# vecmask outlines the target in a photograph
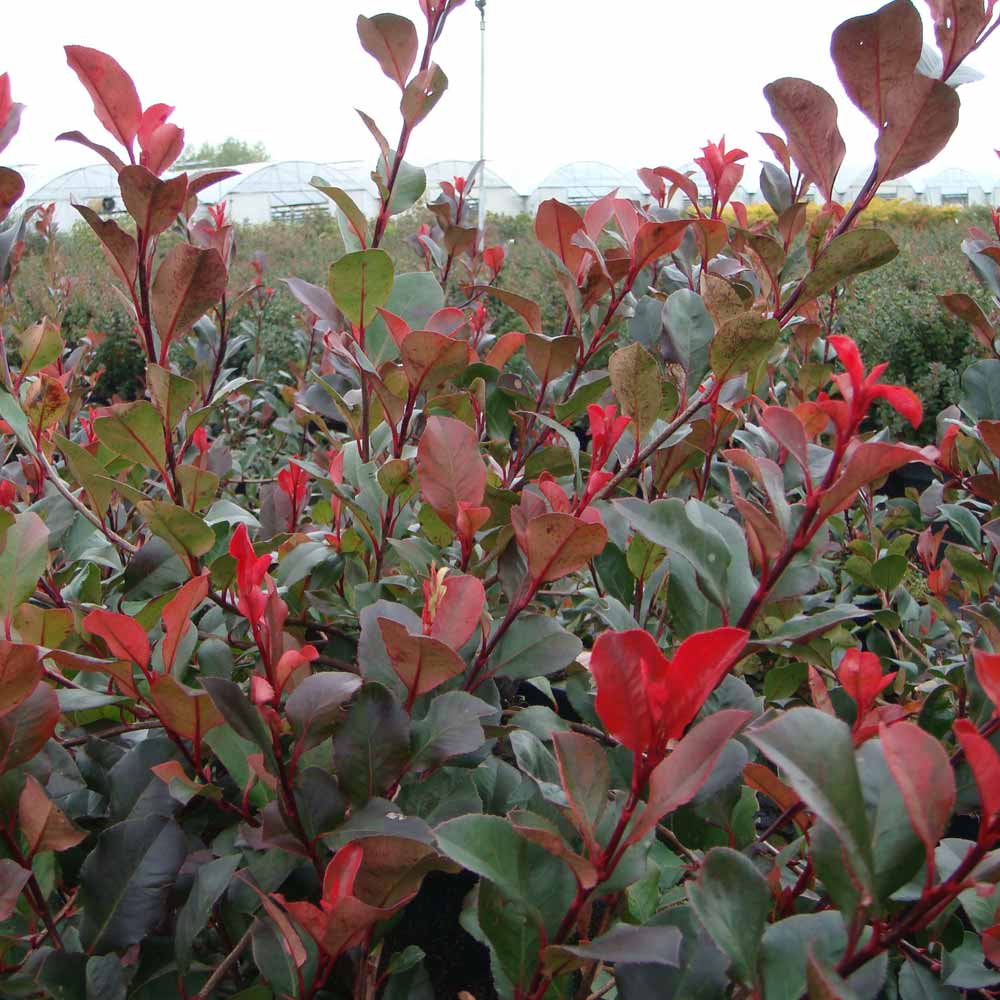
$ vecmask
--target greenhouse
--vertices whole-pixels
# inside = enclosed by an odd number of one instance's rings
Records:
[[[330,212],[334,204],[311,184],[313,178],[320,178],[328,184],[346,190],[366,215],[374,215],[376,203],[372,181],[366,180],[360,163],[326,163],[314,161],[280,161],[245,165],[234,168],[240,171],[239,175],[222,181],[205,189],[199,196],[202,203],[215,204],[226,200],[231,220],[243,223],[264,223],[270,221],[296,221],[317,213]]]
[[[60,229],[69,229],[81,218],[74,208],[74,203],[86,205],[107,219],[124,213],[116,172],[110,165],[102,163],[70,170],[35,187],[30,174],[26,174],[26,196],[23,202],[25,208],[35,205],[55,204],[54,221]],[[36,172],[33,180],[41,181],[42,177]]]
[[[467,203],[472,210],[477,210],[480,196],[485,193],[486,211],[506,215],[515,215],[527,210],[527,197],[519,193],[501,176],[487,166],[476,180],[475,187]],[[429,164],[425,169],[427,181],[426,197],[430,200],[436,199],[441,181],[451,182],[456,177],[467,178],[476,166],[476,161],[460,160],[442,160]]]
[[[533,209],[543,201],[553,198],[577,207],[585,207],[617,188],[621,198],[639,199],[644,192],[634,173],[628,173],[608,164],[596,161],[578,161],[564,165],[547,176],[531,195],[530,204]]]
[[[986,192],[982,183],[975,175],[964,169],[951,167],[925,180],[922,200],[929,205],[953,205],[962,207],[984,205],[988,203]]]

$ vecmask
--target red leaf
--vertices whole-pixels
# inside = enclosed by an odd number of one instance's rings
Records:
[[[178,335],[185,332],[219,300],[225,291],[228,278],[224,262],[216,250],[203,250],[181,242],[173,247],[158,268],[151,290],[151,307],[160,341],[161,364],[165,362],[170,343]]]
[[[913,75],[922,50],[923,33],[920,16],[910,0],[894,0],[875,12],[846,20],[833,32],[831,53],[846,92],[858,108],[880,129],[886,120],[886,96],[893,87],[907,83]]]
[[[31,759],[42,749],[54,732],[60,715],[59,703],[55,691],[47,683],[39,683],[26,700],[0,719],[0,775]]]
[[[456,650],[460,649],[472,636],[480,622],[486,599],[484,587],[481,580],[470,575],[450,575],[445,578],[441,586],[444,592],[442,596],[438,598],[433,618],[430,635]]]
[[[536,213],[535,232],[539,242],[556,254],[575,278],[579,275],[581,265],[588,257],[586,251],[572,242],[573,235],[584,228],[584,221],[575,209],[554,199],[548,199],[540,204]]]
[[[927,0],[934,20],[935,35],[944,60],[942,79],[946,80],[975,45],[983,29],[988,25],[993,12],[994,0],[988,0],[985,8],[982,0]]]
[[[914,724],[903,722],[892,726],[880,725],[879,732],[887,766],[901,794],[911,825],[925,846],[928,866],[933,866],[935,849],[949,823],[956,799],[956,785],[948,755],[937,739]]]
[[[481,504],[485,493],[487,470],[479,449],[479,441],[475,432],[460,420],[435,415],[428,418],[417,452],[417,473],[422,497],[450,527],[455,528],[460,501],[477,507]]]
[[[748,633],[741,629],[724,627],[692,635],[679,646],[672,661],[664,656],[653,637],[643,629],[604,632],[595,643],[589,660],[597,685],[596,710],[609,733],[636,753],[661,751],[668,740],[679,738],[715,687],[736,661],[746,644]]]
[[[488,365],[499,370],[503,368],[516,351],[525,344],[525,335],[517,331],[511,331],[500,336],[496,342],[492,344],[483,362]]]
[[[19,199],[23,195],[25,186],[23,177],[16,171],[5,167],[0,167],[0,222],[4,221],[8,216],[12,207]]]
[[[56,141],[71,141],[84,146],[97,153],[118,173],[126,166],[119,156],[107,147],[89,140],[83,133],[74,130],[62,133],[56,137]]]
[[[799,417],[791,410],[777,406],[764,407],[761,418],[762,425],[781,447],[785,448],[796,460],[803,470],[808,470],[808,448],[804,425]]]
[[[846,509],[851,506],[859,489],[885,476],[896,469],[912,462],[930,463],[930,458],[922,451],[907,445],[876,442],[864,442],[857,446],[851,454],[844,470],[831,488],[824,492],[819,513],[826,517]]]
[[[206,572],[184,583],[177,593],[163,608],[162,617],[165,633],[161,648],[164,670],[169,673],[172,669],[178,646],[191,621],[192,613],[207,595],[210,578]]]
[[[6,715],[29,697],[42,678],[42,670],[39,647],[0,639],[0,717]]]
[[[684,640],[675,652],[670,667],[669,677],[671,689],[667,735],[669,739],[678,739],[711,693],[738,660],[747,642],[748,631],[733,627],[722,627],[707,631],[696,633]]]
[[[541,309],[534,301],[509,291],[488,285],[475,285],[470,290],[471,295],[487,294],[492,296],[518,313],[525,321],[528,327],[528,332],[540,333],[542,328]]]
[[[32,875],[31,871],[20,866],[10,859],[5,858],[0,861],[0,921],[6,921],[11,915],[16,907],[19,896]]]
[[[923,420],[923,409],[921,401],[912,390],[900,385],[877,384],[869,390],[869,395],[874,398],[883,398],[915,428],[919,427]]]
[[[101,51],[81,46],[65,46],[68,65],[74,70],[92,98],[96,116],[101,123],[130,153],[141,123],[142,109],[133,81],[115,59]]]
[[[895,679],[896,671],[883,675],[880,660],[876,654],[855,649],[849,649],[843,657],[837,669],[837,677],[845,691],[857,705],[856,728],[871,709],[876,699]]]
[[[879,183],[902,176],[926,164],[941,152],[957,127],[959,117],[960,99],[956,91],[944,83],[915,73],[908,84],[899,86],[890,91],[886,97],[886,126],[881,132],[875,146],[876,155],[877,177]]]
[[[353,895],[355,881],[364,859],[364,850],[360,843],[354,842],[346,845],[337,851],[328,864],[323,878],[323,901],[329,903]]]
[[[989,825],[1000,816],[1000,757],[988,740],[980,734],[973,723],[968,718],[960,718],[953,725],[953,730],[972,770],[980,795],[982,806],[981,838]]]
[[[991,653],[978,649],[974,649],[973,653],[975,672],[980,685],[994,706],[994,716],[1000,714],[1000,655]]]
[[[1000,924],[995,924],[983,932],[982,937],[982,944],[985,957],[992,965],[1000,967]]]
[[[664,222],[645,222],[639,227],[632,244],[632,260],[631,271],[634,275],[651,263],[663,256],[674,251],[680,247],[691,220],[675,220]]]
[[[414,393],[422,392],[428,393],[440,387],[442,383],[457,376],[476,360],[474,353],[467,341],[457,340],[445,335],[427,330],[416,330],[407,335],[399,347],[404,370]]]
[[[383,641],[394,671],[400,678],[413,698],[422,695],[464,672],[466,664],[453,649],[438,639],[423,635],[410,634],[403,624],[387,618],[378,618],[378,623]]]
[[[171,123],[166,123],[156,128],[150,136],[142,151],[140,161],[142,165],[158,176],[168,169],[182,153],[184,148],[184,130]]]
[[[82,205],[73,206],[93,230],[101,241],[117,276],[127,288],[131,289],[135,281],[137,272],[138,250],[134,237],[119,227],[117,223],[110,219],[103,219],[89,207]]]
[[[120,659],[134,663],[146,670],[150,661],[150,643],[145,629],[134,619],[126,615],[101,609],[97,609],[89,613],[82,623],[86,631],[103,639],[112,655]]]
[[[357,29],[363,48],[376,59],[385,75],[404,89],[418,52],[418,39],[415,26],[408,18],[389,13],[382,13],[370,18],[358,16]]]
[[[559,513],[546,513],[530,520],[518,534],[518,542],[528,559],[528,572],[535,582],[551,582],[578,570],[602,552],[607,542],[607,532],[602,523],[588,522],[569,514]]]
[[[162,182],[146,167],[137,165],[124,168],[119,175],[119,183],[126,208],[146,237],[158,236],[170,227],[184,208],[188,188],[187,175],[183,174]]]
[[[837,107],[832,97],[822,88],[806,80],[786,77],[769,84],[764,90],[774,118],[783,128],[787,136],[789,153],[802,173],[817,185],[828,202],[833,199],[833,185],[847,150],[837,124]]]
[[[677,746],[653,771],[650,778],[647,805],[629,835],[627,843],[635,843],[656,826],[660,820],[691,800],[706,782],[726,744],[753,717],[749,711],[727,709],[712,714],[697,725],[681,740]]]

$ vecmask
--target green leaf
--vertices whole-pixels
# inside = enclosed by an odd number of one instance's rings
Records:
[[[512,679],[526,679],[551,674],[562,670],[575,660],[582,650],[582,641],[561,627],[555,619],[542,615],[521,615],[514,621],[494,649],[488,662],[488,669],[491,674]]]
[[[174,938],[178,970],[185,976],[191,964],[194,940],[205,926],[215,904],[230,885],[234,874],[240,863],[240,854],[216,859],[198,868],[193,885],[186,901],[178,915],[174,931]]]
[[[780,328],[776,320],[767,320],[755,313],[743,313],[725,322],[711,343],[709,354],[711,368],[721,378],[730,378],[752,370],[769,356],[780,335]]]
[[[824,912],[793,915],[768,926],[764,934],[760,954],[760,966],[763,983],[763,995],[770,1000],[798,1000],[806,990],[806,964],[810,947],[829,963],[840,959],[846,946],[846,934],[842,917],[839,913],[829,910]]]
[[[370,249],[344,255],[330,267],[328,286],[336,305],[354,325],[366,327],[377,314],[378,308],[385,306],[392,290],[394,273],[392,260],[384,250]]]
[[[439,848],[450,859],[493,883],[510,900],[525,907],[538,924],[544,922],[548,930],[554,930],[574,893],[576,880],[565,863],[517,833],[506,818],[489,815],[470,815],[451,820],[437,827],[435,833]]]
[[[770,646],[783,646],[799,644],[811,638],[818,636],[844,622],[870,616],[870,611],[849,605],[836,605],[826,610],[812,615],[799,614],[789,619],[781,625],[766,639],[755,640],[758,644]]]
[[[342,788],[354,803],[362,803],[385,792],[407,767],[410,751],[410,719],[392,693],[381,684],[371,683],[363,687],[335,738],[333,748],[335,769]]]
[[[399,166],[388,206],[388,214],[392,217],[408,210],[424,195],[427,186],[426,175],[423,169],[402,160]],[[384,159],[379,157],[376,170],[382,185],[387,184]],[[391,164],[396,160],[396,151],[390,149],[388,159]]]
[[[666,549],[672,558],[675,553],[688,561],[696,572],[700,587],[707,597],[718,606],[726,606],[726,574],[732,558],[730,550],[722,536],[706,525],[696,526],[691,520],[686,505],[678,497],[649,503],[636,499],[618,500],[613,504],[633,528],[649,541]]]
[[[165,501],[142,500],[135,504],[139,513],[147,523],[152,533],[167,542],[170,546],[181,558],[198,557],[207,553],[214,547],[216,540],[215,533],[200,517],[181,507]]]
[[[963,396],[961,400],[962,409],[977,421],[1000,419],[1000,359],[980,359],[967,367],[962,376]]]
[[[169,894],[187,854],[187,840],[181,829],[172,819],[159,815],[149,815],[144,818],[124,821],[105,830],[80,870],[80,896],[78,901],[83,912],[80,934],[80,942],[89,953],[103,954],[112,950],[122,950],[144,939],[164,919]]]
[[[961,1000],[962,995],[957,989],[945,986],[933,972],[922,965],[907,958],[900,970],[898,984],[900,1000]]]
[[[830,291],[847,278],[884,265],[897,256],[899,248],[885,230],[869,228],[858,228],[847,232],[837,237],[829,243],[804,281],[797,305],[801,305]]]
[[[169,428],[176,427],[185,411],[195,398],[197,388],[194,382],[153,363],[147,367],[147,383],[152,400],[162,416],[165,426]]]
[[[58,326],[46,317],[39,322],[27,328],[17,336],[20,343],[21,368],[20,376],[26,376],[36,373],[56,360],[62,352],[63,345]]]
[[[842,848],[843,861],[849,868],[854,880],[874,898],[870,836],[850,731],[845,723],[811,707],[801,707],[792,710],[750,734],[751,740],[785,772],[792,786],[812,812],[833,830]]]
[[[237,684],[224,678],[202,676],[202,685],[208,693],[214,704],[237,735],[254,744],[263,751],[266,761],[269,761],[273,770],[277,771],[270,734],[259,712],[246,696]]]
[[[39,579],[47,568],[49,532],[45,524],[37,514],[28,511],[16,515],[14,521],[7,529],[0,555],[0,622],[9,620],[17,607],[33,594]]]
[[[737,851],[722,847],[712,849],[705,857],[697,881],[690,885],[688,892],[690,902],[699,919],[716,943],[734,962],[735,974],[749,985],[755,981],[757,958],[771,905],[771,894],[766,881],[749,859]]]
[[[563,964],[552,960],[564,959],[567,955],[584,961],[576,963],[579,967],[591,961],[602,961],[608,963],[641,963],[674,966],[679,966],[682,935],[677,927],[650,926],[636,927],[620,924],[588,943],[572,946],[552,946],[546,949],[546,965]]]
[[[110,414],[96,419],[93,425],[95,433],[100,441],[114,452],[145,468],[156,469],[162,473],[166,462],[164,426],[159,414],[152,404],[144,400],[112,406]]]
[[[639,343],[634,343],[614,351],[608,362],[608,369],[612,388],[622,413],[635,421],[640,437],[644,436],[657,419],[662,402],[662,393],[659,367],[654,357]]]
[[[451,757],[476,751],[483,745],[485,738],[480,720],[494,714],[494,708],[480,699],[461,691],[451,691],[434,697],[425,717],[412,723],[411,754],[411,768],[424,770],[436,767]]]
[[[709,346],[715,334],[715,326],[701,296],[691,290],[682,288],[672,293],[664,304],[662,316],[666,339],[670,352],[670,359],[680,364],[687,374],[688,387],[696,387],[709,369]]]
[[[114,487],[109,480],[108,471],[105,466],[81,446],[58,434],[54,434],[53,439],[57,447],[64,457],[70,472],[77,482],[86,490],[95,513],[103,515],[111,503]]]
[[[876,561],[871,568],[871,579],[876,589],[889,592],[896,588],[904,576],[908,566],[908,562],[904,556],[893,554],[889,554]]]

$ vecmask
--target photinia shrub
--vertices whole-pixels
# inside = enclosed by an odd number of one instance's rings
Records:
[[[425,174],[405,159],[412,134],[448,90],[433,52],[459,0],[420,0],[420,27],[394,12],[357,20],[360,41],[401,96],[395,138],[361,112],[375,143],[376,218],[322,178],[348,252],[331,263],[326,287],[269,273],[257,256],[249,285],[234,279],[235,242],[224,204],[201,210],[197,195],[232,171],[172,172],[184,138],[165,103],[144,106],[127,71],[108,54],[75,45],[65,49],[110,145],[67,131],[116,169],[127,219],[78,208],[106,252],[108,281],[130,306],[145,370],[139,399],[98,405],[97,336],[67,346],[56,317],[21,324],[10,295],[33,214],[51,247],[51,211],[13,212],[25,186],[16,171],[0,167],[0,401],[4,454],[0,506],[0,989],[6,997],[360,1000],[757,997],[762,999],[991,996],[1000,983],[1000,614],[996,605],[1000,528],[1000,216],[962,244],[993,311],[958,292],[942,305],[971,325],[981,351],[928,448],[894,442],[873,414],[883,403],[916,428],[925,410],[911,389],[885,381],[884,360],[862,355],[837,310],[846,283],[897,255],[891,237],[863,220],[881,184],[932,160],[957,126],[961,64],[997,26],[992,2],[929,3],[939,55],[924,53],[922,17],[910,0],[896,0],[835,30],[831,51],[842,85],[876,130],[871,174],[850,206],[832,200],[844,151],[834,98],[808,80],[781,78],[764,89],[780,132],[761,133],[775,158],[761,173],[766,217],[733,200],[748,154],[720,138],[695,160],[712,194],[703,203],[691,175],[664,165],[639,170],[649,193],[634,201],[610,192],[582,212],[552,199],[539,206],[534,229],[564,310],[560,327],[544,330],[540,306],[505,283],[505,254],[468,217],[482,165],[427,195]],[[276,293],[295,297],[304,362],[269,385],[260,380],[260,335]],[[402,273],[382,243],[393,218],[426,212],[412,242],[423,269]],[[17,130],[21,111],[0,76],[0,152]],[[489,302],[518,322],[497,328]]]

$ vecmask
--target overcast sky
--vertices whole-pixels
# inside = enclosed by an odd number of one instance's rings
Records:
[[[707,139],[723,135],[756,157],[767,152],[755,132],[776,128],[760,91],[778,76],[804,76],[832,91],[841,107],[840,125],[849,149],[843,172],[851,179],[871,164],[872,127],[844,97],[829,56],[829,35],[840,20],[875,9],[879,0],[719,0],[682,3],[654,0],[487,0],[487,158],[516,188],[529,192],[547,173],[570,160],[597,159],[625,168],[662,164],[680,167]],[[161,101],[177,106],[172,120],[186,129],[188,142],[218,141],[229,135],[264,143],[274,159],[374,160],[373,142],[352,109],[367,110],[391,139],[399,133],[398,91],[360,47],[354,25],[357,14],[390,10],[419,19],[418,0],[173,0],[168,4],[137,3],[133,0],[37,0],[5,5],[1,70],[10,72],[14,99],[27,105],[19,134],[3,156],[6,164],[42,164],[53,173],[95,160],[86,149],[52,141],[61,130],[80,129],[97,141],[108,142],[61,50],[64,43],[86,44],[112,53],[134,77],[144,106]],[[471,0],[453,14],[436,54],[451,83],[442,101],[416,133],[408,157],[417,163],[478,156],[479,14]],[[1000,36],[969,60],[987,79],[961,88],[962,120],[948,148],[925,173],[955,166],[971,170],[992,186],[1000,174],[994,147],[1000,145],[1000,72]],[[916,0],[926,22],[926,4]]]

